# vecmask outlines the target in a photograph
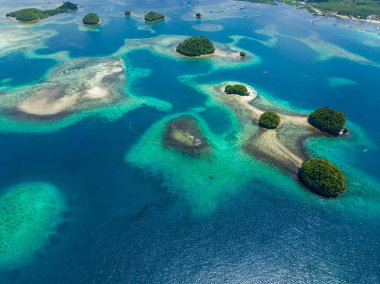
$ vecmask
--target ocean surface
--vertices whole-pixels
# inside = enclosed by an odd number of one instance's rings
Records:
[[[6,12],[26,7],[57,6],[59,1],[15,1],[1,0],[0,5],[1,35],[5,36],[5,44],[0,46],[0,96],[43,82],[53,68],[75,58],[86,57],[121,57],[126,67],[126,92],[150,102],[163,101],[172,107],[165,109],[148,103],[121,113],[118,109],[105,118],[102,110],[86,115],[72,113],[69,122],[51,121],[30,121],[40,126],[34,128],[22,123],[11,124],[0,116],[0,195],[19,183],[40,182],[54,185],[65,204],[55,225],[34,246],[39,248],[9,265],[0,265],[0,283],[380,283],[380,126],[380,33],[378,25],[328,18],[313,23],[317,18],[303,10],[281,4],[274,6],[234,1],[112,1],[75,1],[81,5],[77,12],[56,16],[32,25],[27,25],[5,18]],[[308,113],[322,105],[343,111],[346,115],[351,132],[348,138],[312,138],[305,143],[308,155],[324,157],[338,165],[347,176],[348,191],[338,199],[324,199],[308,191],[286,172],[251,157],[245,157],[228,143],[229,137],[237,131],[229,110],[210,102],[211,98],[199,88],[185,83],[187,77],[201,87],[227,81],[240,81],[255,87],[267,100],[290,112]],[[124,51],[129,42],[162,36],[188,36],[203,35],[220,44],[232,44],[255,55],[258,62],[227,67],[207,60],[179,60],[145,47]],[[191,114],[199,118],[216,148],[215,161],[195,161],[177,153],[162,150],[160,132],[164,120],[181,114]],[[102,18],[102,24],[95,29],[83,27],[80,19],[91,10]],[[144,23],[142,15],[149,10],[160,11],[167,16],[166,21],[152,25]],[[214,30],[200,30],[195,27],[201,23],[220,27]],[[15,30],[27,30],[27,35],[42,34],[38,39],[31,39]],[[193,15],[200,10],[203,19],[197,21]],[[132,10],[132,18],[124,17],[124,10]]]

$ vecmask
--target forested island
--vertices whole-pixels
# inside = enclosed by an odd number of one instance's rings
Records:
[[[165,15],[162,14],[157,12],[151,11],[146,14],[145,14],[144,18],[146,22],[152,23],[160,21],[165,19]]]
[[[37,21],[41,19],[45,19],[54,15],[62,13],[66,13],[70,12],[75,11],[79,8],[78,7],[77,5],[70,2],[64,2],[62,5],[57,8],[53,9],[41,10],[42,9],[32,8],[28,8],[19,10],[12,12],[6,14],[7,17],[11,17],[23,22],[28,22]]]
[[[93,13],[88,13],[83,19],[83,23],[87,25],[96,25],[100,23],[100,19],[98,15]]]
[[[347,132],[347,130],[344,126],[346,121],[346,116],[342,112],[330,109],[326,107],[323,107],[316,110],[310,114],[308,121],[310,124],[319,129],[333,135],[337,135],[342,134]]]
[[[208,39],[202,36],[198,36],[194,37],[191,37],[185,40],[176,46],[176,51],[179,53],[186,56],[192,57],[212,54],[215,52],[215,48],[212,42]]]
[[[310,12],[316,15],[333,16],[340,16],[352,18],[356,19],[371,20],[380,20],[380,6],[378,1],[374,0],[364,0],[360,1],[350,0],[343,1],[333,0],[313,0],[309,1],[293,0],[278,0],[278,2],[283,2],[290,5],[307,9]],[[274,0],[237,0],[240,1],[245,1],[255,3],[262,3],[274,5],[278,3]]]
[[[301,182],[307,187],[314,192],[322,196],[327,197],[335,197],[343,193],[346,189],[346,179],[343,173],[332,163],[322,158],[312,158],[304,162],[298,172],[298,177]]]

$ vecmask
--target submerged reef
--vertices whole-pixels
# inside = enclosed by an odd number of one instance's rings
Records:
[[[46,183],[23,183],[15,186],[6,191],[0,198],[0,270],[9,270],[21,265],[36,253],[44,247],[53,228],[59,221],[60,213],[64,208],[64,204],[61,196],[58,190],[53,185]]]
[[[49,72],[42,82],[35,84],[0,91],[0,131],[23,132],[51,132],[71,125],[86,117],[100,117],[111,121],[121,118],[125,113],[140,107],[150,106],[165,112],[173,106],[169,103],[155,98],[134,95],[130,87],[132,81],[146,74],[137,68],[131,70],[126,68],[124,61],[118,57],[96,58],[85,58],[69,59],[61,63]],[[126,80],[127,73],[130,80]]]
[[[225,198],[229,198],[232,194],[248,184],[256,177],[266,181],[266,173],[275,170],[262,163],[251,158],[239,147],[231,141],[231,134],[216,135],[210,131],[205,121],[198,114],[191,112],[177,115],[166,118],[153,125],[125,156],[125,161],[131,165],[142,169],[152,175],[161,179],[168,191],[184,199],[194,217],[207,216],[215,211]],[[204,152],[200,155],[185,155],[176,147],[167,147],[162,141],[169,122],[183,120],[183,117],[197,121],[199,131],[207,138],[207,142],[211,151]],[[280,172],[279,176],[283,177]]]
[[[23,9],[13,12],[7,13],[6,16],[14,18],[19,21],[26,22],[30,22],[37,21],[41,19],[45,19],[49,17],[53,16],[57,14],[70,12],[75,11],[79,8],[78,7],[77,5],[70,2],[64,2],[62,5],[57,8],[54,9],[42,10],[35,8],[29,8]]]
[[[163,137],[163,141],[164,145],[192,155],[198,155],[206,152],[210,150],[209,145],[206,138],[201,132],[199,127],[199,123],[193,117],[189,116],[180,116],[180,117],[173,119],[166,124]]]
[[[115,58],[102,58],[96,59],[84,58],[80,58],[69,61],[58,66],[49,74],[49,78],[44,82],[30,87],[16,95],[5,96],[0,99],[3,114],[19,119],[27,119],[50,120],[64,117],[72,113],[89,109],[114,102],[117,100],[126,98],[123,89],[125,84],[124,67],[122,60]]]

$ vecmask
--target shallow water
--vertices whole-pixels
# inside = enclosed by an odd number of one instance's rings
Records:
[[[0,59],[0,96],[44,80],[53,66],[77,57],[108,57],[115,53],[125,61],[127,82],[125,89],[137,102],[134,107],[110,106],[72,115],[63,121],[27,122],[0,118],[0,193],[4,194],[13,185],[38,181],[54,185],[66,203],[58,226],[48,229],[54,231],[31,257],[4,269],[0,273],[0,283],[250,283],[254,282],[277,283],[376,283],[380,281],[379,257],[380,175],[377,162],[380,158],[379,103],[380,66],[379,35],[375,26],[331,19],[312,24],[313,16],[305,11],[282,5],[273,7],[233,1],[132,1],[127,5],[112,0],[108,1],[78,1],[84,6],[76,13],[54,17],[33,25],[32,31],[56,31],[47,38],[40,39],[39,43],[4,55]],[[324,105],[344,111],[348,117],[351,134],[348,138],[314,138],[305,143],[309,155],[325,157],[337,164],[348,177],[348,191],[338,199],[327,200],[310,193],[285,172],[246,155],[237,145],[242,130],[233,112],[215,101],[204,89],[224,81],[240,81],[253,86],[271,103],[291,112],[307,112]],[[123,51],[122,46],[128,47],[128,40],[170,35],[200,35],[219,43],[230,43],[255,55],[260,60],[254,63],[235,64],[229,69],[215,61],[198,60],[183,60],[150,50]],[[183,114],[190,114],[197,118],[213,149],[210,155],[196,159],[163,147],[161,141],[163,124],[169,119]],[[104,20],[97,30],[81,27],[81,18],[87,11],[96,11]],[[168,15],[167,21],[151,26],[141,21],[144,11],[156,9]],[[5,1],[0,6],[1,14],[20,7],[42,5],[37,1]],[[221,25],[222,29],[212,32],[193,29],[200,24]],[[0,23],[9,30],[20,23],[1,18]],[[133,18],[125,19],[123,10],[133,10]],[[202,20],[196,20],[190,15],[202,11]]]

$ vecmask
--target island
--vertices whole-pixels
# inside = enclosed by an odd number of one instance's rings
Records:
[[[380,22],[380,7],[376,1],[368,0],[359,1],[351,0],[342,1],[336,0],[314,0],[310,1],[296,0],[279,0],[279,2],[283,2],[287,4],[295,6],[299,8],[303,8],[312,13],[316,16],[332,16],[344,19],[364,20],[371,22]],[[237,0],[240,1],[244,1],[254,3],[262,3],[274,5],[278,3],[273,0]]]
[[[243,51],[240,51],[239,54],[241,57],[245,57],[246,55],[247,54]]]
[[[124,15],[125,13],[125,16],[130,16],[131,15],[131,11],[125,11]]]
[[[275,113],[270,111],[267,111],[262,114],[261,115],[259,119],[259,125],[264,128],[271,129],[276,129],[280,123],[281,121],[280,117],[279,115]]]
[[[244,96],[248,96],[249,94],[249,92],[246,86],[241,84],[237,84],[233,85],[227,85],[225,88],[225,93],[230,94],[234,94]]]
[[[201,13],[197,12],[199,13],[196,13],[196,18],[200,19],[201,17]]]
[[[145,21],[149,23],[153,23],[164,20],[165,19],[165,15],[162,14],[157,12],[151,11],[144,15],[144,17]]]
[[[101,21],[98,15],[93,13],[88,13],[83,19],[83,23],[87,25],[98,25],[100,22]]]
[[[5,15],[8,17],[14,18],[19,21],[26,22],[32,22],[37,21],[41,19],[45,19],[54,15],[62,13],[66,13],[70,12],[75,11],[79,8],[78,7],[77,5],[70,2],[64,2],[62,5],[54,9],[43,10],[35,8],[29,8],[23,9],[8,13]]]
[[[333,135],[339,135],[347,132],[347,130],[344,126],[346,121],[346,116],[342,112],[331,109],[327,107],[323,107],[316,110],[309,115],[308,121],[311,125],[323,131]]]
[[[298,177],[302,184],[303,184],[313,192],[325,197],[336,197],[343,193],[346,189],[346,179],[344,175],[334,164],[329,161],[322,158],[310,158],[303,163],[298,172]]]
[[[215,52],[215,48],[212,42],[208,39],[202,36],[195,36],[184,40],[184,41],[177,45],[176,50],[179,53],[185,56],[192,57],[207,55],[213,54]]]
[[[211,149],[207,140],[200,130],[199,124],[197,120],[193,117],[186,115],[181,116],[170,120],[166,125],[164,131],[163,140],[163,144],[167,147],[173,148],[185,153],[195,156],[208,152]]]

